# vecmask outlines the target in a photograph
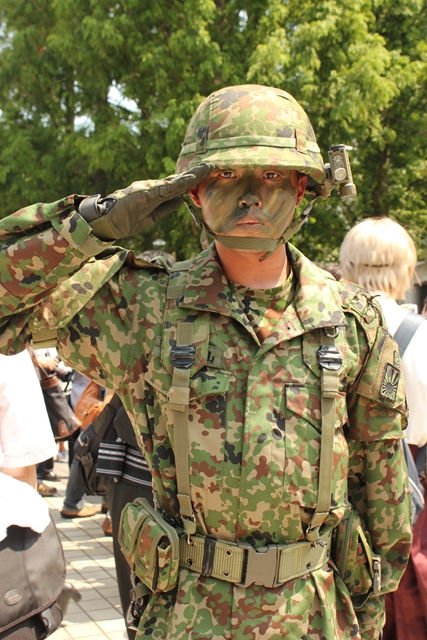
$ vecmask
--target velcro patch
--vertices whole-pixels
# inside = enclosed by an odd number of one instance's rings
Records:
[[[380,396],[385,400],[390,401],[394,403],[396,401],[400,376],[400,372],[398,368],[389,363],[387,363],[384,369],[381,381],[379,392]]]
[[[396,344],[388,332],[384,327],[379,326],[374,344],[372,346],[359,383],[357,389],[359,394],[375,402],[379,402],[389,407],[405,407],[405,395],[403,385],[403,377],[401,374],[400,361]]]

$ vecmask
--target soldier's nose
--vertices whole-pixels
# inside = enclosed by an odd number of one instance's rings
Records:
[[[243,208],[246,207],[261,207],[261,200],[258,195],[254,194],[250,192],[246,192],[239,200],[239,207]]]

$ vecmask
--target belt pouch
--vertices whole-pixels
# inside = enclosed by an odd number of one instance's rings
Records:
[[[172,590],[177,584],[179,565],[179,538],[176,530],[163,519],[160,513],[153,508],[145,498],[139,498],[124,506],[121,516],[118,539],[123,554],[137,577],[153,592],[166,592]]]

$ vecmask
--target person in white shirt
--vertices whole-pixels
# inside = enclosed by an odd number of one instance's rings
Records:
[[[38,348],[31,351],[32,358],[43,389],[42,380],[49,376],[55,376],[58,382],[64,390],[64,404],[67,400],[65,393],[66,381],[70,379],[73,373],[73,369],[67,366],[59,357],[56,348]],[[55,482],[61,479],[54,473],[54,458],[49,459],[37,464],[38,491],[42,496],[47,497],[57,494],[56,488],[46,485],[43,480]],[[49,405],[45,405],[47,409],[54,435],[56,430],[53,427],[52,420],[58,422],[58,416],[55,412],[51,417],[49,414]],[[64,441],[60,440],[57,444],[57,457],[60,450],[65,451]],[[70,415],[63,414],[64,422],[70,427],[69,422],[72,416],[70,411]]]
[[[31,527],[35,532],[42,532],[49,522],[48,505],[37,492],[36,464],[56,454],[57,447],[52,432],[39,382],[29,353],[25,351],[12,356],[0,356],[0,540],[4,539],[7,527],[12,524]]]
[[[0,355],[0,541],[1,551],[7,553],[10,548],[14,549],[15,554],[19,552],[21,536],[16,537],[16,531],[30,529],[37,534],[42,533],[51,523],[48,506],[37,490],[36,464],[54,455],[57,448],[52,432],[38,378],[29,353],[25,350],[17,355],[9,356]],[[41,623],[37,615],[25,619],[17,618],[15,626],[11,627],[9,617],[5,619],[0,615],[0,627],[6,627],[0,633],[2,639],[32,640],[41,637]],[[11,592],[4,592],[5,586],[2,582],[2,598],[6,598]],[[17,559],[17,575],[20,575],[21,562]],[[31,571],[27,576],[31,583],[32,576]],[[13,605],[20,601],[15,599],[12,603],[6,603]],[[44,575],[39,579],[47,579]]]
[[[413,282],[417,260],[416,247],[411,237],[401,225],[388,217],[372,217],[359,222],[347,233],[340,248],[340,265],[343,277],[368,289],[380,304],[390,333],[394,336],[405,317],[414,312],[413,305],[401,304]],[[414,538],[410,561],[397,591],[386,596],[386,625],[383,632],[383,640],[419,640],[427,637],[427,557],[424,551],[427,547],[427,506],[414,526]],[[421,320],[402,356],[402,370],[405,382],[405,390],[409,414],[406,439],[416,457],[427,442],[427,321]]]

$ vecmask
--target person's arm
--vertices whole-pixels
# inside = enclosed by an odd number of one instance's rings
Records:
[[[37,483],[36,465],[29,465],[29,466],[13,468],[8,468],[4,467],[0,468],[0,472],[2,472],[9,476],[21,481],[25,482],[36,489]]]
[[[36,487],[36,464],[54,455],[57,449],[53,436],[40,385],[29,351],[25,351],[10,357],[0,355],[0,442],[1,472],[11,477]]]
[[[95,237],[90,226],[75,209],[75,197],[70,196],[62,200],[48,204],[36,204],[22,209],[0,221],[0,300],[2,307],[2,318],[0,322],[0,329],[3,335],[1,345],[3,351],[12,353],[23,349],[31,333],[28,324],[32,309],[37,307],[39,301],[47,297],[63,282],[78,271],[88,259],[104,250],[109,244],[101,241]]]
[[[31,333],[28,324],[32,308],[57,291],[58,287],[81,269],[84,264],[110,247],[111,241],[139,233],[155,223],[158,218],[176,209],[181,201],[181,196],[199,182],[212,169],[206,165],[201,165],[190,172],[160,180],[136,182],[129,187],[103,198],[99,196],[71,196],[49,204],[35,204],[24,208],[0,221],[0,302],[2,306],[2,317],[0,329],[3,335],[1,345],[2,350],[13,352],[23,348]],[[123,250],[116,248],[116,253],[123,262]],[[95,269],[90,271],[91,278]]]
[[[362,636],[365,640],[378,640],[384,621],[384,593],[396,590],[405,569],[409,555],[412,536],[411,525],[411,509],[407,473],[401,446],[402,430],[406,425],[406,407],[397,345],[382,326],[378,324],[375,342],[371,346],[368,357],[360,377],[351,393],[349,405],[349,470],[348,491],[351,504],[360,514],[372,539],[373,551],[381,557],[381,596],[371,596],[363,608],[357,612]]]
[[[418,328],[408,345],[402,359],[404,375],[406,384],[405,388],[409,410],[409,418],[406,436],[407,441],[410,445],[414,445],[419,448],[423,447],[427,442],[427,421],[426,417],[427,401],[427,321],[424,321]]]

